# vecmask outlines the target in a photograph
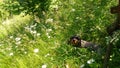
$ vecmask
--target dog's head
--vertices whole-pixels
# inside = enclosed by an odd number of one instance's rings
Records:
[[[69,44],[75,47],[81,47],[81,38],[79,36],[73,35],[75,36],[71,36],[68,42],[68,44]]]

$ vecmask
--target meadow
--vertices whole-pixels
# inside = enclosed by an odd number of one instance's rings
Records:
[[[30,0],[31,5],[35,3],[35,7],[33,6],[26,7],[26,3],[25,0],[9,0],[3,1],[5,0],[0,0],[0,68],[102,68],[105,52],[107,45],[109,45],[109,41],[112,40],[108,35],[106,31],[106,27],[110,25],[111,23],[115,21],[116,16],[110,13],[110,7],[117,5],[118,0],[66,0],[51,0],[51,3],[46,5],[49,5],[48,10],[44,11],[40,11],[39,7],[39,3],[36,2],[40,0],[33,1],[35,0]],[[73,47],[68,44],[67,43],[68,39],[74,35],[78,35],[83,39],[87,41],[90,41],[101,46],[103,50],[103,54],[99,55],[94,52],[88,50],[84,48],[77,48]],[[112,36],[116,39],[114,43],[114,48],[112,53],[110,57],[109,68],[119,68],[120,66],[119,57],[120,47],[118,48],[120,40],[119,39],[119,31]],[[20,2],[24,4],[22,7],[20,4]],[[33,9],[29,9],[29,7],[33,7]],[[23,10],[24,6],[26,8]],[[41,0],[41,4],[43,3]],[[36,11],[31,11],[34,10]]]

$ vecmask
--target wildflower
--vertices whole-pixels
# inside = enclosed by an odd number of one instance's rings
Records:
[[[47,65],[45,64],[41,66],[43,67],[41,68],[47,68]]]
[[[47,37],[50,38],[49,33],[46,33]]]
[[[12,52],[8,55],[13,56],[13,53]]]
[[[70,10],[73,12],[76,10],[74,9]]]
[[[26,50],[24,53],[25,54],[27,54]]]
[[[15,48],[18,48],[18,46],[15,46]]]
[[[66,64],[66,68],[69,68],[69,66],[70,65]]]
[[[54,19],[50,18],[46,20],[46,23],[50,22],[50,23],[54,21],[52,20]]]
[[[76,17],[76,19],[79,19],[79,17]]]
[[[51,29],[46,30],[49,32],[50,32],[53,30]]]
[[[39,51],[40,50],[36,48],[35,50],[34,48],[34,53],[38,53]]]
[[[10,36],[10,39],[14,38],[12,37],[14,36]]]
[[[28,27],[30,26],[26,26],[25,28],[24,26],[25,30],[30,30],[32,29]]]
[[[93,59],[91,59],[86,62],[89,64],[90,64],[96,60]]]
[[[36,31],[31,32],[34,34],[35,34],[38,32]]]
[[[58,10],[59,9],[58,5],[51,5],[50,7],[54,10]]]
[[[18,37],[14,39],[17,41],[20,41],[22,39]]]
[[[54,5],[53,8],[54,9],[58,10],[58,5]]]
[[[30,28],[34,28],[36,26],[32,25],[31,24]]]
[[[49,35],[48,38],[51,38]]]
[[[50,54],[49,53],[44,56],[47,57],[50,55]]]
[[[49,34],[50,33],[46,33],[47,37]]]
[[[37,33],[37,36],[40,36],[40,33]]]
[[[17,41],[16,44],[21,44],[21,41]]]

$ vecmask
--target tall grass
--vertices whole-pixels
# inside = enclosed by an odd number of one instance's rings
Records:
[[[94,42],[98,44],[101,44],[101,46],[105,46],[106,43],[105,38],[107,35],[106,30],[106,26],[114,20],[114,16],[112,16],[109,12],[109,8],[114,4],[115,4],[114,0],[110,1],[111,0],[106,1],[94,0],[86,0],[82,1],[78,0],[77,1],[73,0],[60,0],[62,1],[57,0],[52,2],[52,4],[49,9],[49,12],[44,13],[44,18],[34,18],[33,16],[27,15],[24,16],[20,15],[12,16],[14,17],[4,21],[0,26],[0,53],[0,68],[96,68],[101,67],[102,63],[102,57],[97,55],[95,52],[92,52],[86,49],[74,48],[67,44],[67,39],[68,41],[69,37],[76,34],[81,36],[81,38],[85,40]]]
[[[29,23],[30,23],[30,22],[32,19],[33,18],[29,16],[31,15],[24,16],[21,14],[22,15],[18,15],[12,16],[14,17],[10,19],[6,19],[5,22],[4,20],[0,26],[1,31],[0,32],[0,38],[3,38],[11,33],[14,33],[15,30],[19,29],[19,28],[24,26]]]

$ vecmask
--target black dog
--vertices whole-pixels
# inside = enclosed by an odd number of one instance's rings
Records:
[[[100,53],[101,48],[97,45],[91,42],[89,42],[82,40],[79,36],[75,35],[73,37],[72,35],[68,41],[68,44],[72,45],[73,47],[84,48],[88,48],[89,49],[97,52]]]

